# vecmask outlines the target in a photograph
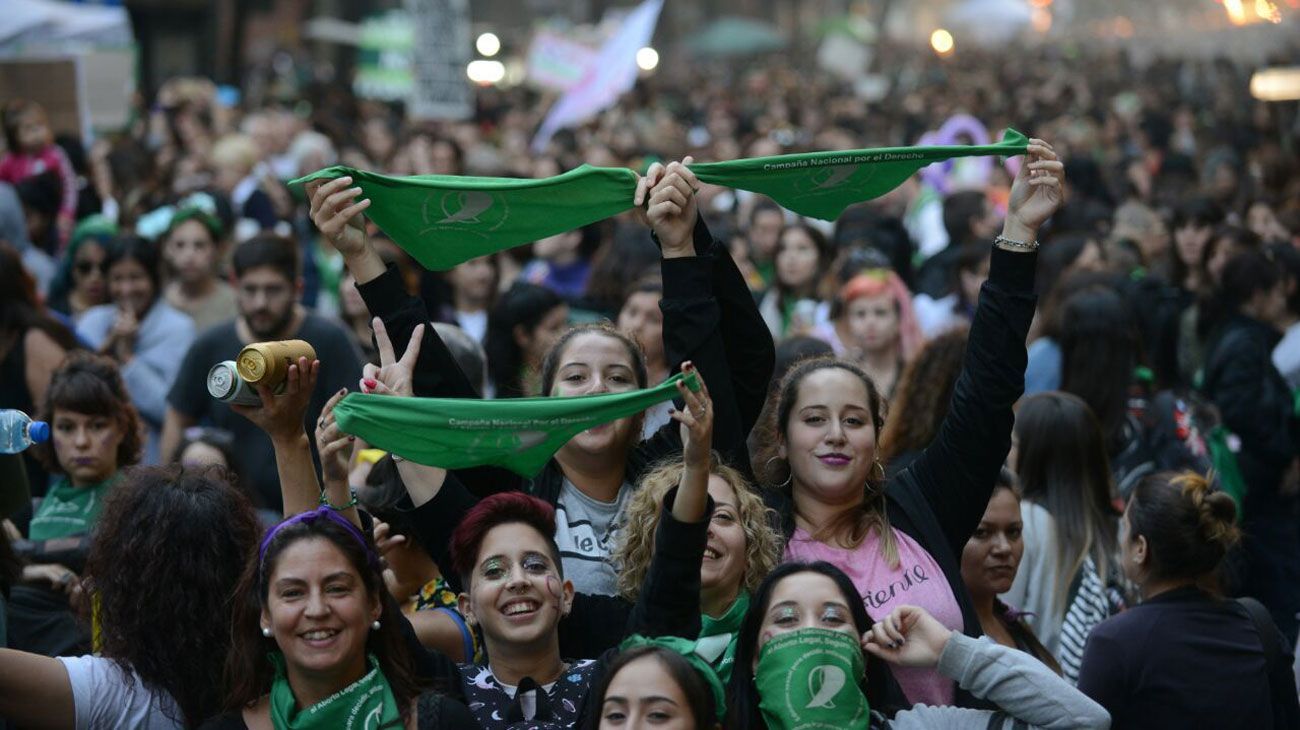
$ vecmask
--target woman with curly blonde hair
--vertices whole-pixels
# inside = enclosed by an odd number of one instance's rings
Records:
[[[730,675],[738,630],[749,605],[749,595],[780,560],[782,541],[771,520],[772,512],[739,471],[722,463],[714,452],[709,469],[708,494],[713,504],[704,556],[700,571],[701,649],[726,683]],[[625,522],[612,560],[618,569],[618,591],[625,599],[635,602],[651,564],[655,536],[662,514],[670,509],[685,468],[681,459],[662,463],[645,477],[625,508]]]

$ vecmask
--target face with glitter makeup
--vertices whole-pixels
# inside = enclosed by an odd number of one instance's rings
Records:
[[[462,593],[459,599],[461,610],[468,620],[481,626],[490,654],[493,646],[507,644],[516,649],[528,646],[544,647],[547,642],[558,640],[557,627],[560,618],[570,610],[574,592],[572,584],[562,578],[559,566],[548,542],[537,530],[523,523],[504,523],[489,530],[481,542],[467,593]]]
[[[791,574],[783,578],[774,588],[759,631],[758,647],[754,654],[755,665],[762,648],[771,638],[784,633],[807,628],[820,628],[843,632],[858,637],[851,610],[838,586],[831,578],[816,572],[806,571]]]

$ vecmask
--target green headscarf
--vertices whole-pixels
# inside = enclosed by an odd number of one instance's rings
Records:
[[[640,412],[677,395],[676,384],[683,381],[692,391],[699,391],[699,379],[692,373],[684,377],[681,373],[652,388],[628,392],[571,397],[546,397],[498,400],[410,398],[349,393],[333,410],[341,431],[361,438],[373,446],[425,465],[454,469],[488,465],[504,467],[526,477],[534,476],[565,443],[582,431]]]
[[[705,614],[701,615],[702,626],[696,651],[708,660],[724,683],[730,682],[739,631],[750,604],[750,595],[742,590],[731,606],[722,616],[715,619]]]
[[[718,675],[709,661],[697,652],[698,642],[672,636],[647,637],[640,635],[631,635],[620,644],[620,649],[624,651],[641,646],[654,646],[672,651],[684,657],[709,686],[713,697],[718,718],[724,718],[726,707],[725,693],[723,681]]]
[[[630,169],[583,166],[558,176],[530,180],[439,175],[392,177],[336,165],[291,181],[290,185],[349,176],[371,203],[366,214],[399,246],[430,270],[446,270],[472,258],[518,246],[614,216],[631,208],[638,176]],[[999,144],[976,146],[921,146],[804,153],[690,165],[702,182],[765,194],[787,209],[805,216],[833,220],[850,205],[884,195],[930,163],[958,157],[1025,154],[1028,141],[1023,134],[1008,128]]]

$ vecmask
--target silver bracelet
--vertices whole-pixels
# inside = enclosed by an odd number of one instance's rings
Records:
[[[1039,248],[1039,244],[1037,240],[1029,242],[1025,242],[1007,238],[999,234],[994,241],[995,245],[1001,245],[1013,249],[1030,252],[1035,251]]]
[[[394,453],[389,452],[390,457],[394,464],[400,463],[406,460],[402,457]]]

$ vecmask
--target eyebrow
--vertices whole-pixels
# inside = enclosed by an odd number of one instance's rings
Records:
[[[678,707],[678,703],[669,697],[657,695],[649,695],[640,698],[643,703],[663,702]],[[603,704],[614,703],[625,704],[629,704],[629,700],[624,697],[616,695],[608,695],[605,699]]]

